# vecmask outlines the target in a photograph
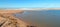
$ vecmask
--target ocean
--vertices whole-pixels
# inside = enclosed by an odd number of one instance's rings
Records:
[[[42,10],[38,11],[37,9],[37,11],[25,10],[24,11],[21,15],[20,13],[16,14],[16,17],[20,18],[20,17],[25,21],[31,23],[31,25],[36,25],[38,27],[60,27],[60,10]]]

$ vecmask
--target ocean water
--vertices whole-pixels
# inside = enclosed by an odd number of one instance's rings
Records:
[[[30,25],[35,25],[39,27],[60,27],[60,10],[46,10],[38,11],[34,11],[28,10],[30,11],[26,10],[21,14],[18,13],[17,15],[16,13],[16,17],[20,18],[20,16],[23,20],[28,22],[32,24]]]

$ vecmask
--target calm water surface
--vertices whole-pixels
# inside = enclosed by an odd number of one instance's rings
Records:
[[[22,17],[22,19],[33,24],[31,25],[35,25],[34,24],[38,26],[39,27],[60,27],[60,10],[51,10],[45,11],[47,10],[39,11],[29,11],[25,10],[23,14],[16,14],[17,17]]]

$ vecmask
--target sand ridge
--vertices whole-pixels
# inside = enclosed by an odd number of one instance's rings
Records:
[[[12,15],[13,14],[22,12],[20,13],[24,12],[21,10],[0,10],[0,18],[1,20],[0,21],[1,25],[4,21],[4,24],[0,27],[26,27],[30,25],[21,20]]]

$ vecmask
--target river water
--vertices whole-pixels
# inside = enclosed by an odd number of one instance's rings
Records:
[[[33,25],[37,25],[39,27],[60,27],[60,10],[46,10],[36,11],[26,10],[21,14],[16,14],[16,16],[20,18],[21,16],[22,18],[22,19],[26,21],[31,23]]]

